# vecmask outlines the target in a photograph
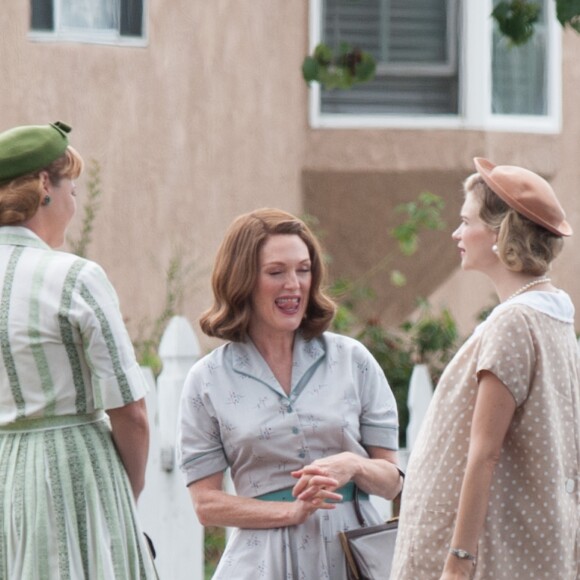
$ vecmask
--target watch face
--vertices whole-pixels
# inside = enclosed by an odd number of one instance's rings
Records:
[[[451,553],[455,556],[460,559],[463,559],[475,561],[475,557],[468,552],[464,550],[460,549],[450,549]]]

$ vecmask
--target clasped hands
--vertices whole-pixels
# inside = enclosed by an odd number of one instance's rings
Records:
[[[290,474],[299,481],[293,487],[292,493],[294,497],[320,509],[334,509],[335,505],[329,502],[341,502],[342,496],[335,491],[350,481],[354,475],[353,468],[352,453],[346,452],[320,459]]]

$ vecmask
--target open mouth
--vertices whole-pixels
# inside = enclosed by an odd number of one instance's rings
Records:
[[[280,310],[286,314],[294,314],[299,311],[300,301],[300,297],[286,297],[282,298],[279,298],[275,300],[276,305]]]

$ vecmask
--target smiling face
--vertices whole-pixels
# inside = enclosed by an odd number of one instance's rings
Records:
[[[267,238],[259,253],[259,263],[257,283],[252,296],[252,318],[249,330],[250,336],[278,333],[292,334],[299,328],[307,308],[312,278],[310,257],[307,246],[298,235],[288,234],[277,234]]]
[[[461,256],[461,265],[464,270],[473,270],[485,272],[498,263],[498,258],[491,248],[497,242],[497,234],[487,225],[483,222],[479,215],[480,209],[480,203],[473,192],[467,192],[465,200],[461,210],[461,225],[452,233],[452,238],[457,241]]]

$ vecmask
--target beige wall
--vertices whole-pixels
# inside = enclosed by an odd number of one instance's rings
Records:
[[[104,265],[118,291],[133,333],[142,319],[156,316],[163,304],[164,271],[175,251],[181,251],[198,273],[185,290],[184,312],[193,322],[209,301],[208,274],[216,247],[233,216],[260,206],[278,206],[293,212],[301,211],[301,169],[307,124],[307,92],[298,72],[307,46],[306,1],[239,0],[175,1],[169,6],[160,0],[149,0],[149,44],[145,49],[72,43],[35,43],[28,41],[28,2],[9,2],[2,12],[0,118],[0,130],[18,124],[51,122],[60,119],[74,126],[71,141],[87,159],[96,159],[101,163],[104,195],[89,256]],[[78,184],[82,201],[83,181]]]
[[[459,208],[462,201],[461,181],[474,171],[472,157],[484,156],[497,163],[521,165],[539,173],[551,181],[576,232],[580,236],[580,164],[578,160],[578,144],[580,140],[580,111],[577,106],[580,83],[580,37],[571,31],[564,34],[563,67],[563,125],[561,134],[508,133],[459,130],[314,130],[309,132],[304,171],[304,203],[307,210],[320,216],[320,229],[327,232],[326,241],[332,258],[333,275],[340,276],[363,273],[386,254],[392,253],[393,241],[387,232],[401,218],[392,214],[393,207],[405,199],[414,199],[420,191],[427,190],[442,196],[446,202],[446,231],[427,234],[420,251],[409,261],[388,262],[395,267],[415,268],[409,273],[407,286],[403,290],[392,287],[388,279],[390,266],[373,278],[371,286],[377,296],[375,303],[367,303],[362,310],[364,314],[388,323],[399,323],[412,313],[416,295],[427,297],[434,305],[449,307],[457,319],[461,333],[468,334],[476,323],[476,315],[495,301],[493,288],[486,278],[478,274],[461,272],[458,268],[459,258],[450,234],[457,225]],[[575,303],[580,305],[580,261],[577,256],[577,236],[567,240],[563,255],[554,263],[553,280],[570,293]]]
[[[383,274],[373,281],[379,299],[366,312],[392,322],[411,312],[415,293],[432,294],[437,301],[450,303],[466,328],[477,310],[488,301],[489,291],[457,273],[457,255],[449,237],[460,203],[460,183],[472,170],[471,157],[481,154],[499,162],[520,163],[551,178],[580,235],[580,202],[575,192],[580,176],[576,142],[580,133],[580,117],[576,105],[580,82],[579,37],[567,33],[564,45],[564,127],[562,135],[501,134],[472,131],[362,130],[310,130],[307,123],[307,90],[298,71],[308,45],[308,0],[174,0],[170,10],[162,0],[150,0],[148,13],[149,41],[145,49],[72,43],[44,43],[28,41],[28,2],[9,2],[0,15],[3,33],[0,37],[0,130],[19,124],[63,120],[75,127],[71,139],[87,160],[96,159],[101,164],[103,197],[90,256],[105,267],[120,295],[122,307],[135,336],[142,321],[155,317],[163,306],[164,270],[178,251],[194,269],[185,289],[183,312],[193,323],[210,301],[208,280],[213,256],[225,229],[235,215],[265,205],[277,206],[295,213],[316,213],[326,234],[324,241],[334,258],[333,274],[357,275],[389,250],[388,228],[395,224],[392,206],[427,189],[448,199],[448,231],[431,236],[407,273],[411,282],[404,292],[393,293]],[[579,262],[570,243],[554,275],[580,305]]]

